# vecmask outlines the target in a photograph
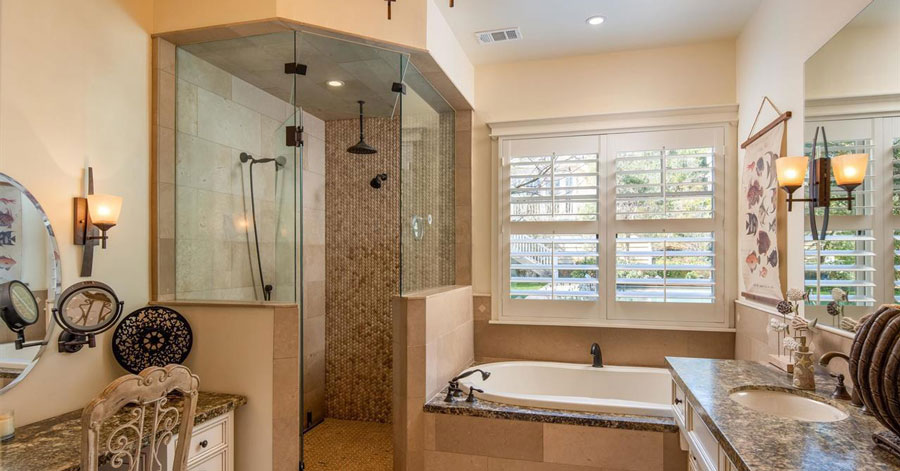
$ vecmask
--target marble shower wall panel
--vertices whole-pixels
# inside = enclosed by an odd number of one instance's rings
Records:
[[[267,283],[275,285],[274,300],[291,301],[295,300],[294,257],[280,256],[295,253],[294,217],[297,197],[293,180],[294,150],[284,146],[283,128],[287,120],[293,120],[293,106],[179,48],[176,53],[175,248],[176,300],[261,300],[252,225],[248,165],[239,161],[240,152],[246,152],[258,158],[286,156],[288,163],[287,171],[275,172],[273,164],[258,165],[254,168],[257,216],[262,264]]]
[[[370,118],[365,121],[366,141],[379,150],[373,155],[348,154],[345,150],[359,139],[358,120],[327,121],[325,125],[325,202],[327,239],[325,243],[326,293],[325,335],[326,339],[326,400],[328,417],[385,422],[391,421],[392,379],[392,331],[391,300],[399,291],[400,261],[400,233],[399,216],[400,194],[400,123],[398,119]],[[373,189],[368,183],[379,173],[388,173],[388,179],[380,190]]]
[[[326,414],[325,401],[325,286],[326,282],[325,253],[325,178],[325,122],[305,112],[303,116],[304,138],[302,161],[303,206],[297,216],[303,225],[302,265],[303,269],[304,368],[303,389],[305,410],[303,414],[304,428],[323,420]],[[311,414],[312,421],[308,422],[307,417]]]

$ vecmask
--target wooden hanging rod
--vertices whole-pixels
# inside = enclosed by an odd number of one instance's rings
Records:
[[[749,137],[746,141],[741,144],[741,149],[744,149],[781,123],[786,121],[792,117],[792,111],[787,111],[778,116],[778,117],[758,132]]]

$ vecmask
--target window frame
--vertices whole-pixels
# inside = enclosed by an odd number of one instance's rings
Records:
[[[494,267],[495,305],[493,321],[503,323],[628,327],[632,326],[700,330],[729,330],[732,324],[733,302],[736,292],[737,276],[733,266],[725,268],[736,253],[735,186],[736,146],[725,144],[736,140],[734,122],[715,121],[693,125],[654,126],[580,132],[539,134],[534,133],[497,137],[494,157],[495,183],[495,239],[496,247]],[[698,142],[694,147],[711,147],[713,151],[713,218],[707,219],[616,220],[616,161],[614,157],[619,142],[642,136],[669,142],[665,136],[688,136],[679,140]],[[522,146],[534,141],[554,139],[595,139],[599,162],[598,221],[585,222],[512,222],[510,218],[509,161],[517,146]],[[710,232],[715,238],[714,253],[715,299],[710,303],[616,301],[616,234],[622,232]],[[558,234],[588,233],[597,234],[599,243],[598,302],[557,300],[523,300],[510,298],[510,235],[518,233],[547,234],[546,227],[555,227]],[[659,147],[684,148],[693,146],[668,144]]]

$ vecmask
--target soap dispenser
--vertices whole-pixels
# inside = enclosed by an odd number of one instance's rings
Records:
[[[799,345],[797,349],[794,353],[793,386],[796,388],[806,390],[815,390],[815,382],[814,363],[812,357],[812,353],[808,344],[805,336],[798,337]]]

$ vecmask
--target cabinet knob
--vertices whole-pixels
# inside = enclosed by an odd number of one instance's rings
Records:
[[[209,446],[208,440],[204,440],[200,442],[199,445],[201,448],[205,448]]]
[[[681,399],[677,398],[674,399],[674,404],[681,404],[683,401]]]

